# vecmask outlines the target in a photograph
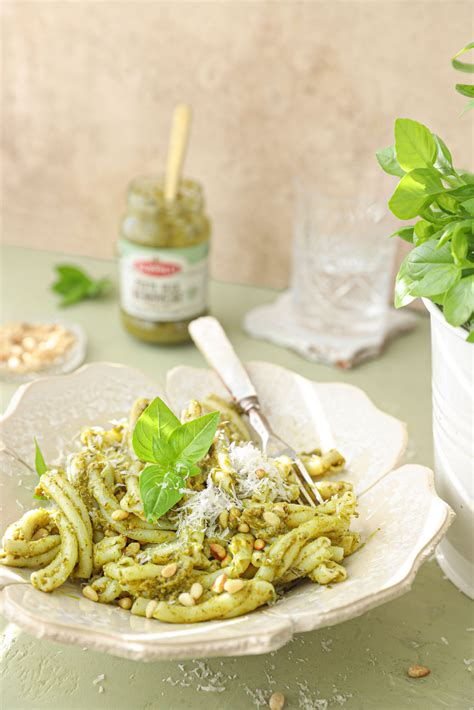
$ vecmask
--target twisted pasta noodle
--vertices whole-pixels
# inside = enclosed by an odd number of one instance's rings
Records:
[[[232,594],[226,592],[209,598],[193,606],[183,606],[164,601],[159,601],[152,615],[154,619],[170,623],[193,623],[210,620],[231,618],[248,613],[261,606],[275,599],[275,591],[273,585],[264,580],[254,580],[244,581],[244,587],[239,591]],[[145,616],[148,600],[140,598],[134,602],[131,610],[133,614]]]
[[[252,556],[254,551],[253,545],[254,539],[252,535],[240,533],[233,536],[229,545],[229,550],[232,555],[232,560],[227,570],[228,577],[239,577],[245,573],[251,563]]]
[[[42,508],[28,511],[17,521],[11,524],[7,529],[2,540],[2,544],[5,552],[13,556],[26,558],[41,555],[48,552],[59,545],[60,541],[59,535],[50,533],[39,539],[32,539],[34,535],[37,531],[42,529],[46,531],[51,527],[51,519],[50,512]]]
[[[53,500],[72,525],[77,538],[78,548],[78,562],[76,576],[84,578],[89,578],[92,572],[92,528],[88,513],[80,495],[63,475],[54,475],[50,470],[42,475],[40,483],[41,488],[47,497]]]
[[[172,590],[180,587],[184,581],[188,580],[193,566],[191,561],[185,558],[178,561],[176,574],[169,578],[164,577],[162,573],[165,566],[150,563],[138,564],[130,558],[123,558],[118,562],[104,564],[103,571],[106,576],[117,581],[123,590],[131,593],[135,596],[139,595],[151,598],[156,597],[161,598]]]
[[[307,575],[313,581],[317,583],[326,585],[331,583],[342,582],[347,578],[347,571],[343,566],[334,561],[326,561],[318,566]]]
[[[180,543],[176,540],[171,542],[147,547],[146,552],[147,557],[153,564],[166,564],[171,561],[181,548]]]
[[[215,463],[211,473],[212,478],[215,484],[222,488],[225,492],[230,493],[235,496],[235,470],[232,465],[230,459],[227,446],[222,431],[222,427],[219,428],[213,444],[213,450],[211,456],[211,460]]]
[[[105,576],[102,576],[92,582],[91,587],[97,593],[99,602],[104,603],[110,603],[119,597],[122,592],[122,589],[120,585],[117,581]]]
[[[324,500],[328,500],[335,496],[341,496],[344,492],[353,490],[353,487],[351,483],[343,481],[338,481],[336,482],[332,481],[322,480],[318,482],[318,490],[320,494]]]
[[[41,567],[44,565],[48,564],[55,558],[59,551],[60,547],[61,546],[57,545],[55,547],[39,555],[27,556],[15,555],[7,553],[4,550],[0,551],[0,564],[8,566],[23,568],[30,568]]]
[[[346,462],[343,456],[335,449],[332,449],[322,454],[321,451],[317,450],[308,454],[302,454],[301,458],[310,475],[314,478],[322,476],[326,474],[340,472],[344,467]]]
[[[202,407],[200,403],[196,400],[191,400],[183,410],[182,410],[180,419],[181,423],[185,423],[193,420],[201,416],[202,412]]]
[[[125,535],[117,535],[119,536],[105,537],[93,546],[93,563],[94,573],[97,573],[107,562],[115,562],[119,560],[127,543]]]
[[[343,550],[344,557],[347,557],[355,552],[359,548],[360,544],[360,535],[355,532],[344,532],[341,536],[333,533],[329,535],[333,543],[341,547]]]
[[[318,515],[280,538],[271,546],[261,566],[256,574],[256,579],[264,579],[271,582],[274,579],[280,578],[293,564],[299,555],[300,551],[304,544],[310,540],[331,530],[337,529],[340,525],[340,521],[330,516],[324,515]]]
[[[68,479],[75,489],[81,491],[81,495],[86,506],[89,509],[93,507],[93,499],[88,488],[88,461],[89,455],[85,452],[80,452],[72,457],[70,464],[67,469],[67,473]]]
[[[78,559],[78,543],[73,525],[69,521],[67,517],[60,511],[55,511],[54,517],[61,539],[58,553],[50,563],[42,569],[31,574],[30,579],[33,586],[40,591],[49,592],[60,586],[66,581],[73,571]]]
[[[341,561],[343,557],[343,550],[339,547],[332,546],[329,538],[322,536],[304,545],[299,554],[292,565],[280,579],[274,580],[274,584],[286,584],[295,580],[303,576],[309,575],[318,566],[331,560]]]
[[[174,534],[172,531],[158,530],[151,525],[132,515],[124,521],[118,521],[112,518],[112,513],[117,510],[121,510],[122,508],[106,486],[102,478],[97,466],[89,466],[89,482],[91,491],[100,508],[101,513],[110,528],[120,534],[143,543],[159,543],[168,541],[174,538]]]
[[[145,520],[143,504],[142,503],[140,493],[139,480],[138,476],[132,475],[128,475],[125,482],[126,492],[120,502],[120,507],[127,512],[137,515],[141,520]]]
[[[251,439],[250,431],[234,405],[221,398],[216,395],[210,395],[203,400],[202,404],[207,411],[218,411],[222,414],[230,429],[233,441],[247,441]]]
[[[195,568],[201,570],[207,570],[212,564],[202,551],[202,545],[190,542],[186,544],[176,539],[168,543],[164,543],[160,545],[148,546],[143,553],[149,561],[155,564],[161,564],[165,565],[182,557],[190,558]]]

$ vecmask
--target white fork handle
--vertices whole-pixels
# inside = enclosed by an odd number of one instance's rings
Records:
[[[205,316],[192,321],[189,326],[189,332],[194,342],[209,364],[221,378],[226,387],[236,400],[239,401],[247,397],[256,396],[256,392],[247,372],[239,359],[218,320],[210,316]]]

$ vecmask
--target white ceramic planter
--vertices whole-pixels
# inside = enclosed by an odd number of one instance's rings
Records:
[[[474,599],[474,383],[474,344],[466,343],[466,331],[461,328],[454,328],[447,323],[440,309],[429,300],[423,299],[431,317],[432,363],[433,432],[436,486],[440,496],[450,504],[457,516],[447,535],[437,549],[438,562],[449,579],[462,591]]]

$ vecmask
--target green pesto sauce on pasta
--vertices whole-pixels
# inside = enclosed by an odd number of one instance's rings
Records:
[[[212,395],[200,402],[192,401],[180,415],[183,422],[217,409],[222,415],[210,451],[199,464],[201,473],[187,480],[184,498],[155,523],[147,522],[140,495],[139,478],[145,464],[137,459],[130,441],[135,423],[148,402],[142,398],[135,403],[127,419],[113,422],[108,429],[92,425],[81,432],[76,451],[65,456],[62,466],[43,473],[37,490],[50,502],[28,512],[6,530],[0,555],[0,564],[34,569],[30,582],[39,590],[49,593],[71,578],[83,585],[83,595],[95,602],[116,604],[127,612],[172,623],[187,623],[235,617],[275,601],[291,584],[305,579],[321,586],[345,581],[347,574],[343,561],[360,546],[359,535],[351,530],[351,521],[358,513],[351,483],[326,478],[343,470],[346,461],[338,451],[301,453],[302,458],[325,502],[316,508],[301,504],[291,459],[287,457],[268,458],[252,440],[246,422],[232,404]]]

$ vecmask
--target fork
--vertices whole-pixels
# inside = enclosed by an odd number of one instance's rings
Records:
[[[313,507],[324,502],[316,485],[296,452],[286,443],[273,432],[268,421],[262,412],[257,393],[247,371],[239,359],[218,320],[210,316],[204,316],[192,321],[189,326],[189,332],[194,342],[209,364],[219,376],[241,410],[248,416],[251,426],[259,437],[264,454],[270,457],[287,456],[292,459],[294,471],[297,479],[300,492],[300,501]]]

